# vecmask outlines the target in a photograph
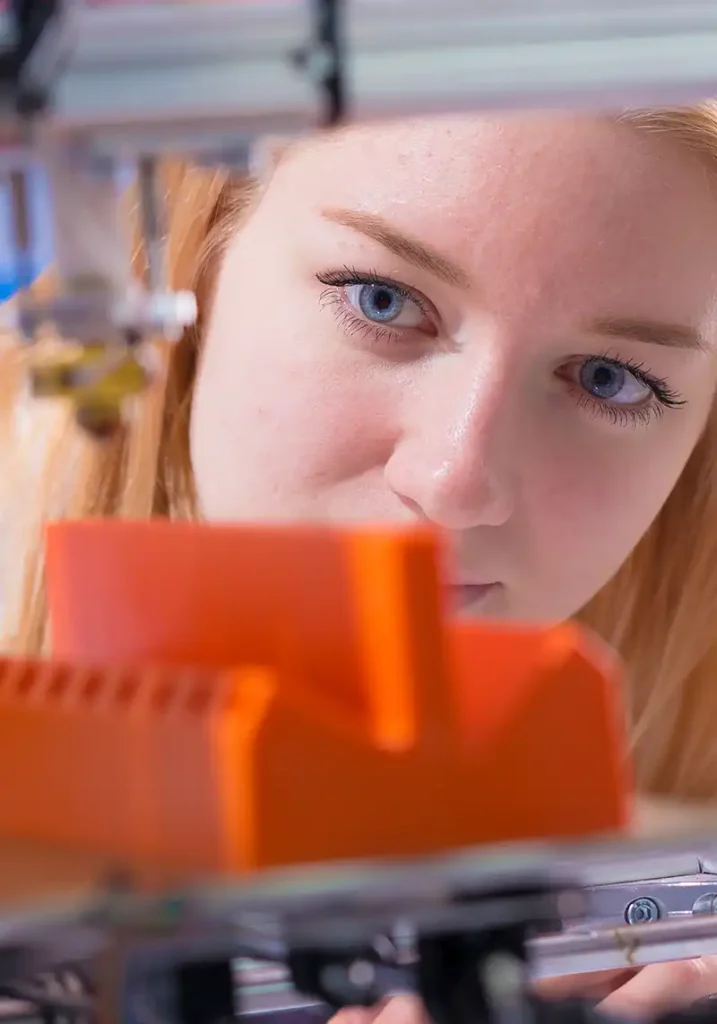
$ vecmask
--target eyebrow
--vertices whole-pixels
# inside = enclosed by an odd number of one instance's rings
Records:
[[[587,327],[590,332],[608,337],[635,341],[653,345],[694,350],[704,350],[707,346],[699,331],[686,325],[647,320],[640,320],[629,318],[608,318],[595,321]]]
[[[322,215],[325,219],[357,231],[377,242],[398,257],[420,269],[428,272],[449,284],[463,288],[470,287],[470,279],[464,270],[451,260],[425,244],[416,240],[392,227],[380,216],[366,212],[334,208],[322,209]]]
[[[467,288],[471,285],[469,276],[459,265],[427,245],[392,227],[380,216],[366,212],[339,208],[327,208],[321,211],[324,219],[352,229],[372,239],[400,258],[422,270],[427,271],[450,285]],[[630,318],[610,317],[599,319],[588,325],[589,332],[610,338],[628,340],[659,346],[693,350],[704,350],[707,346],[699,331],[686,325]]]

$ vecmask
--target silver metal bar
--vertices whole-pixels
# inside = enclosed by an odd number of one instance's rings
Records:
[[[28,180],[27,167],[12,169],[8,176],[10,185],[13,237],[13,251],[17,281],[21,287],[25,288],[31,283],[33,270],[32,264],[33,244],[33,232],[28,191]]]
[[[624,927],[584,934],[577,932],[537,939],[531,945],[531,975],[536,980],[604,970],[637,967],[655,963],[717,954],[717,917],[697,917],[679,921]],[[259,965],[244,961],[237,969],[237,979],[240,986],[243,1011],[253,1013],[315,1005],[315,1000],[300,997],[290,984],[285,968],[278,965]]]
[[[691,101],[717,92],[717,8],[712,3],[604,3],[594,8],[585,3],[554,0],[537,9],[529,3],[461,0],[348,0],[344,34],[350,119],[405,115],[433,111],[556,105],[604,107]],[[93,134],[107,146],[120,135],[145,132],[144,145],[163,149],[165,136],[195,135],[196,145],[214,145],[220,137],[302,132],[316,125],[322,103],[309,73],[300,69],[291,54],[311,41],[312,25],[309,0],[219,0],[213,3],[152,3],[91,8],[77,13],[74,49],[55,89],[49,132]]]
[[[661,898],[671,918],[644,925],[624,925],[566,914],[567,921],[579,925],[560,935],[541,938],[531,944],[536,978],[651,963],[717,953],[717,914],[690,913],[697,894],[715,892],[715,876],[698,868],[712,865],[711,857],[693,852],[701,848],[676,837],[656,851],[644,842],[622,841],[521,845],[436,856],[403,863],[363,863],[307,867],[259,873],[228,885],[191,886],[174,893],[123,897],[120,915],[143,921],[163,920],[170,905],[174,924],[155,950],[161,959],[199,955],[229,959],[244,950],[261,950],[280,961],[288,937],[311,921],[357,925],[359,931],[407,921],[410,929],[454,907],[452,896],[457,892],[500,892],[511,879],[553,879],[615,894],[643,892]],[[47,970],[65,961],[92,959],[113,934],[114,903],[101,888],[51,903],[5,909],[0,915],[0,946],[28,949],[28,968]],[[237,967],[245,1011],[255,1013],[312,1004],[295,993],[282,965],[241,961]],[[713,835],[700,846],[705,851],[715,847]],[[650,879],[660,869],[667,874],[661,879]]]
[[[504,4],[459,2],[447,5],[406,0],[385,5],[379,0],[365,0],[349,7],[349,92],[356,118],[486,108],[536,108],[544,106],[613,107],[688,102],[716,92],[717,10],[707,3],[608,3],[597,5],[561,0],[535,5],[513,1]]]
[[[699,874],[677,878],[659,878],[590,887],[584,891],[587,904],[584,923],[592,927],[623,924],[627,921],[631,924],[708,912],[717,906],[717,875]]]
[[[532,976],[537,979],[629,967],[638,967],[653,963],[717,954],[717,915],[706,915],[655,923],[583,932],[578,930],[557,936],[541,937],[530,944]],[[240,988],[242,1012],[251,1014],[317,1005],[316,1000],[302,996],[291,985],[286,969],[282,965],[243,960],[237,962],[237,980]],[[54,936],[45,935],[47,948],[57,947],[58,962],[66,962],[68,958],[87,956],[101,947],[102,941],[98,934],[88,933],[84,943],[79,941],[69,920],[66,941],[58,931]],[[217,955],[227,949],[225,936],[217,945]],[[410,990],[410,981],[396,986],[397,990]],[[211,951],[211,937],[206,948]]]
[[[312,83],[291,60],[291,54],[311,40],[312,22],[310,4],[302,2],[243,0],[217,3],[152,3],[85,10],[77,25],[76,48],[54,94],[51,131],[91,131],[153,124],[161,133],[177,124],[254,133],[303,131],[317,124],[318,98]]]
[[[250,877],[199,885],[188,894],[207,920],[224,920],[236,913],[313,915],[334,904],[363,911],[370,907],[410,907],[411,903],[440,900],[457,889],[487,892],[517,877],[532,875],[554,880],[556,884],[570,883],[584,888],[609,883],[648,880],[667,875],[695,874],[703,856],[695,851],[715,850],[715,830],[706,828],[704,835],[675,835],[656,840],[610,837],[552,843],[547,842],[503,844],[393,861],[374,860],[272,869]]]
[[[598,932],[582,934],[578,932],[537,939],[533,945],[535,977],[551,977],[620,968],[644,966],[648,964],[717,954],[717,916],[692,917],[648,924],[622,927]]]

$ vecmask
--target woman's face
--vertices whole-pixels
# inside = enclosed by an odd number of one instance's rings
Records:
[[[192,455],[202,509],[210,520],[431,522],[446,532],[455,602],[475,614],[544,621],[571,616],[610,579],[651,523],[676,481],[705,423],[715,388],[717,265],[717,196],[704,164],[674,141],[597,119],[558,117],[427,119],[355,129],[299,147],[277,170],[259,207],[232,241],[222,268],[196,391],[192,428]]]

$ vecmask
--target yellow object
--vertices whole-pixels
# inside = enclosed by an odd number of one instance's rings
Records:
[[[78,425],[94,436],[103,437],[114,432],[121,425],[123,407],[125,400],[144,391],[154,378],[137,348],[124,346],[110,347],[97,345],[83,348],[68,355],[37,363],[30,371],[31,393],[36,397],[53,397],[70,399],[75,408]]]

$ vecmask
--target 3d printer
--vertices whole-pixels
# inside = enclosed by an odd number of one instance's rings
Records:
[[[717,876],[707,848],[699,855],[676,845],[659,850],[605,840],[625,822],[627,790],[612,661],[573,629],[520,634],[446,624],[440,605],[434,538],[420,533],[242,531],[157,524],[58,525],[49,536],[56,661],[0,664],[0,776],[22,780],[1,804],[0,983],[5,993],[55,1018],[84,1017],[207,1024],[242,1013],[371,1004],[393,990],[418,991],[438,1024],[488,1020],[588,1020],[593,1011],[582,1004],[547,1006],[528,995],[526,978],[717,952]],[[40,162],[52,186],[58,291],[40,303],[27,291],[13,307],[14,329],[34,346],[49,326],[68,342],[64,353],[34,369],[34,391],[72,400],[80,426],[101,437],[120,422],[126,399],[152,383],[147,348],[176,339],[195,317],[192,295],[171,293],[165,285],[157,159],[172,151],[246,170],[257,138],[309,131],[353,119],[477,107],[642,104],[693,99],[717,89],[717,11],[711,3],[517,6],[456,0],[439,8],[430,0],[345,0],[119,4],[12,0],[0,26],[0,166],[12,191],[18,282],[29,285],[33,228],[27,202],[27,168]],[[135,283],[119,203],[127,164],[137,171],[148,260],[147,281]],[[310,561],[330,583],[312,602],[292,600]],[[39,846],[54,849],[52,868],[41,894],[31,868]],[[476,699],[475,675],[500,681]],[[715,1010],[705,1006],[687,1016],[712,1020]]]

